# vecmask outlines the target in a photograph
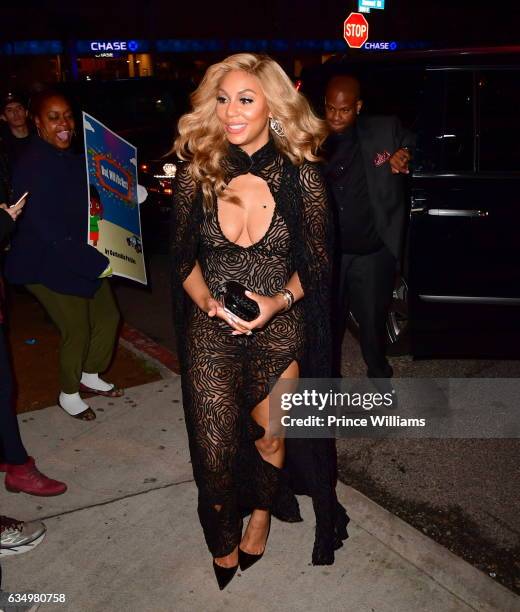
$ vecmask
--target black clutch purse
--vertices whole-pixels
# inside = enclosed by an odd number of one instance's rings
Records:
[[[237,316],[245,321],[251,321],[257,318],[260,314],[258,303],[244,295],[247,288],[243,285],[235,281],[228,281],[225,285],[226,289],[223,298],[224,309],[230,313]]]

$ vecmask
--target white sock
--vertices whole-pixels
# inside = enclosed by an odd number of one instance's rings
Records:
[[[71,394],[61,392],[59,398],[59,405],[69,414],[75,416],[89,408],[88,404],[85,403],[81,398],[78,392]]]
[[[101,391],[109,391],[113,389],[114,385],[106,382],[99,377],[98,373],[88,373],[82,372],[81,383],[89,388]]]

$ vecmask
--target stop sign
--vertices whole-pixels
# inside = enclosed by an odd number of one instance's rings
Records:
[[[364,15],[361,13],[352,12],[347,18],[344,23],[344,37],[350,48],[361,48],[368,39],[369,25]]]

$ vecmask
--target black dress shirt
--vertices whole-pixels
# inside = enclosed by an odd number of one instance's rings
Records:
[[[329,155],[329,160],[325,167],[325,174],[332,191],[339,231],[339,241],[343,253],[358,254],[367,254],[372,253],[380,249],[383,243],[376,230],[373,211],[371,206],[365,169],[357,131],[355,126],[342,133],[330,136],[326,144],[326,150]]]

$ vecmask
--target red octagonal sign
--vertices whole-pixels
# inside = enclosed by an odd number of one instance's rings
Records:
[[[368,38],[369,25],[364,15],[361,13],[352,12],[347,18],[344,23],[344,37],[350,48],[360,48],[364,45]]]

